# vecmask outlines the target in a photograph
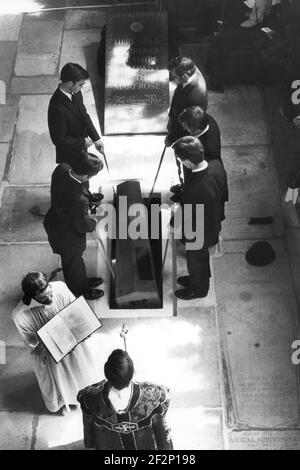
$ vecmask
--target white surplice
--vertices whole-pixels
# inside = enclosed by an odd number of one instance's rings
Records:
[[[68,409],[68,405],[77,403],[76,397],[79,390],[94,383],[98,380],[93,359],[88,346],[85,342],[79,344],[76,348],[57,364],[50,355],[41,357],[35,351],[39,339],[36,332],[46,323],[62,309],[75,299],[74,296],[63,282],[50,282],[53,293],[52,303],[49,305],[42,305],[33,299],[28,307],[21,301],[13,311],[12,318],[25,343],[31,350],[31,355],[33,362],[33,366],[46,407],[51,412],[57,412],[64,404]]]

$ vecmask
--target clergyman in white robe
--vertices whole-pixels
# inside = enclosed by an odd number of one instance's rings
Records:
[[[56,412],[64,406],[69,409],[68,405],[77,405],[76,397],[79,390],[97,381],[97,375],[93,359],[88,346],[85,342],[81,343],[70,353],[57,364],[49,353],[43,354],[38,354],[40,340],[37,334],[38,330],[62,309],[76,299],[68,288],[65,283],[59,281],[50,283],[53,292],[52,303],[49,305],[44,305],[32,299],[29,306],[25,305],[22,300],[13,311],[12,318],[25,343],[31,350],[34,371],[36,375],[46,408],[51,412]]]

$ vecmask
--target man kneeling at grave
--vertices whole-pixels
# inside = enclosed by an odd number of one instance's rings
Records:
[[[84,439],[86,448],[93,448],[97,450],[132,450],[173,449],[172,442],[165,418],[169,405],[168,388],[148,382],[136,382],[132,381],[134,370],[133,361],[125,350],[116,349],[110,355],[104,367],[104,372],[107,379],[86,388],[78,393],[78,397],[83,413]]]

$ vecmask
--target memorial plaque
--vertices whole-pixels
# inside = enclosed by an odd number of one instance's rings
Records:
[[[229,433],[229,449],[232,450],[300,450],[300,430],[288,430],[284,431],[272,430],[262,431],[258,430],[256,431],[246,431]]]
[[[166,12],[117,13],[109,17],[106,30],[106,66],[105,89],[105,134],[128,134],[151,133],[166,133],[167,115],[169,104],[169,74],[167,69],[168,59],[168,45],[167,16]]]

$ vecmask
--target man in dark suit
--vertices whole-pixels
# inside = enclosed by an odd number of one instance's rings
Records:
[[[224,210],[224,204],[228,199],[227,175],[220,160],[215,159],[208,162],[204,159],[204,150],[198,138],[190,136],[182,138],[174,147],[177,155],[185,166],[191,170],[191,175],[183,187],[181,203],[183,230],[187,261],[189,276],[180,277],[177,282],[185,288],[178,290],[174,293],[178,298],[187,300],[206,297],[209,290],[209,280],[211,276],[209,261],[209,248],[217,243],[221,229],[221,222],[225,219]],[[202,229],[204,233],[203,246],[194,246],[194,241]],[[204,205],[204,220],[199,220],[199,205]],[[186,235],[193,232],[196,236],[190,240]],[[175,214],[175,223],[179,221]]]
[[[176,140],[185,135],[184,130],[178,120],[179,115],[187,108],[191,106],[197,105],[206,110],[207,106],[207,89],[205,79],[194,63],[190,58],[182,57],[177,57],[170,61],[169,68],[171,77],[177,84],[170,107],[168,126],[167,125],[168,134],[165,140],[166,147],[172,145]]]
[[[56,147],[56,163],[66,162],[72,164],[74,160],[74,156],[82,155],[82,151],[94,144],[97,150],[102,154],[104,149],[102,140],[94,126],[90,117],[84,105],[81,89],[89,77],[88,72],[78,64],[74,63],[68,63],[62,68],[60,76],[61,83],[51,98],[48,110],[48,125],[51,139]]]
[[[44,226],[48,236],[49,243],[53,251],[61,256],[62,269],[67,286],[75,296],[84,295],[87,300],[92,300],[97,299],[103,296],[103,290],[94,289],[104,281],[100,278],[87,278],[86,269],[83,258],[83,254],[86,248],[86,234],[93,231],[96,227],[97,219],[89,216],[90,198],[91,194],[88,189],[88,179],[96,174],[102,169],[103,165],[101,161],[95,155],[89,154],[84,154],[72,168],[68,163],[62,163],[57,166],[52,175],[51,186],[51,206],[45,217]]]
[[[203,147],[205,160],[209,162],[214,159],[222,161],[221,156],[221,140],[219,127],[216,121],[211,115],[207,114],[205,110],[199,106],[194,106],[187,108],[179,115],[178,120],[187,135],[191,135],[199,139]],[[176,193],[170,198],[174,202],[179,202],[181,190],[182,188],[180,184],[171,187],[170,191]],[[184,178],[185,182],[190,175],[192,171],[185,167],[183,167]]]

